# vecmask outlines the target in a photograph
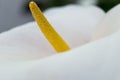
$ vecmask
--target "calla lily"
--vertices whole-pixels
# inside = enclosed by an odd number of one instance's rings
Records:
[[[48,10],[44,13],[47,18],[54,27],[57,32],[63,37],[70,46],[71,50],[67,51],[62,54],[57,54],[54,50],[49,44],[37,27],[36,23],[35,22],[31,22],[26,24],[2,33],[0,35],[0,69],[0,79],[3,80],[118,80],[120,79],[119,75],[120,71],[119,56],[120,51],[119,46],[120,48],[120,42],[119,44],[120,39],[119,35],[120,33],[119,29],[120,23],[118,23],[118,20],[120,20],[119,14],[120,12],[120,7],[119,5],[113,9],[105,15],[103,11],[100,9],[94,6],[84,7],[74,5],[71,5],[60,8],[53,8]],[[106,28],[105,32],[110,34],[103,34],[104,24]],[[100,31],[96,32],[97,28],[101,28]],[[92,41],[92,40],[96,40],[97,41]],[[113,30],[114,28],[114,32],[113,34]],[[109,27],[110,24],[110,29]]]

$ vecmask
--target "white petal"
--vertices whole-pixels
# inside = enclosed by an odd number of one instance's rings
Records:
[[[96,31],[96,24],[102,19],[105,14],[101,9],[95,6],[83,7],[84,6],[74,5],[68,5],[70,6],[66,6],[59,8],[54,8],[46,11],[45,14],[48,19],[54,27],[62,36],[68,43],[72,48],[79,46],[89,41],[94,31],[95,29]]]
[[[38,60],[25,62],[20,62],[10,63],[8,64],[4,63],[0,65],[0,80],[120,80],[120,75],[119,77],[120,71],[120,62],[119,64],[120,58],[120,35],[120,31],[119,31],[110,36],[97,41],[78,48],[65,53],[56,55],[42,60]]]
[[[51,46],[51,44],[50,46],[47,40],[46,40],[40,31],[35,22],[31,22],[31,23],[26,24],[18,27],[9,31],[5,32],[1,34],[0,35],[0,53],[1,57],[0,60],[2,59],[6,60],[5,59],[11,60],[22,59],[24,60],[25,59],[32,59],[36,58],[34,59],[45,57],[55,53],[55,52]]]
[[[60,34],[68,43],[71,47],[71,48],[79,46],[89,40],[89,38],[94,30],[97,23],[101,18],[104,14],[104,12],[100,9],[96,7],[93,6],[89,7],[83,7],[74,5],[71,5],[63,7],[59,8],[56,8],[50,9],[45,12],[45,14],[48,19],[52,24],[54,27]],[[48,42],[44,37],[35,23],[36,22],[32,22],[18,27],[7,32],[0,34],[0,53],[1,57],[0,60],[17,60],[36,59],[41,58],[54,54],[55,52],[54,50]]]
[[[101,22],[101,23],[98,24],[98,28],[95,33],[93,37],[93,40],[101,38],[111,34],[119,30],[120,30],[120,4],[118,5],[107,13],[105,17]]]
[[[29,71],[29,75],[28,80],[34,80],[32,79],[41,80],[39,79],[46,80],[120,80],[120,75],[119,77],[120,69],[120,62],[119,64],[120,58],[120,31],[108,37],[98,41],[92,43],[77,49],[66,53],[62,55],[60,55],[54,56],[47,60],[47,59],[44,60],[40,62],[38,60],[38,62],[36,61],[31,68],[31,69],[27,70]],[[41,75],[43,76],[40,76]],[[32,77],[33,76],[35,77]]]

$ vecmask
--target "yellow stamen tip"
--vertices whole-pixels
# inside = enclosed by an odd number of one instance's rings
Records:
[[[43,33],[44,35],[47,39],[57,52],[63,52],[69,50],[70,48],[67,44],[60,36],[52,27],[51,25],[45,17],[35,2],[31,1],[29,5],[31,12],[33,16],[39,27]]]

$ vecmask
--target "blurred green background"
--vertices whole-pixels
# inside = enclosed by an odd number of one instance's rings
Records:
[[[19,25],[21,25],[28,22],[33,21],[33,17],[32,17],[30,12],[29,9],[29,3],[31,0],[0,0],[0,32],[2,32],[10,29],[15,27]],[[116,5],[120,3],[120,0],[32,0],[35,1],[43,11],[48,8],[52,7],[61,6],[69,4],[76,4],[80,5],[82,2],[89,1],[88,3],[92,1],[97,1],[96,5],[100,7],[105,11],[107,12],[109,10]]]
[[[45,10],[46,8],[49,8],[49,7],[62,6],[67,4],[77,4],[77,2],[78,0],[45,0],[43,1],[43,0],[33,0],[33,1],[37,2],[38,5],[39,5],[39,6],[42,10]],[[110,10],[111,8],[120,3],[120,0],[97,0],[98,2],[97,2],[97,6],[101,7],[104,11],[107,11]],[[26,5],[26,7],[25,10],[26,12],[29,11],[28,5],[31,0],[27,0],[27,1],[25,1],[25,5]],[[80,0],[79,1],[80,1]],[[81,0],[82,1],[82,0]]]
[[[98,4],[97,5],[101,7],[103,10],[108,11],[109,10],[116,5],[120,3],[120,0],[99,0]]]

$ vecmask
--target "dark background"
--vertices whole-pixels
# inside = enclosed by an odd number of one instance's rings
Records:
[[[31,0],[0,0],[0,32],[2,32],[10,29],[14,27],[28,22],[33,21],[33,19],[31,15],[29,10],[28,5]],[[36,2],[43,11],[48,8],[57,6],[61,6],[69,4],[77,4],[77,0],[32,0]],[[120,3],[120,0],[98,0],[98,3],[96,5],[100,7],[105,11],[107,12],[110,9],[114,6]]]

